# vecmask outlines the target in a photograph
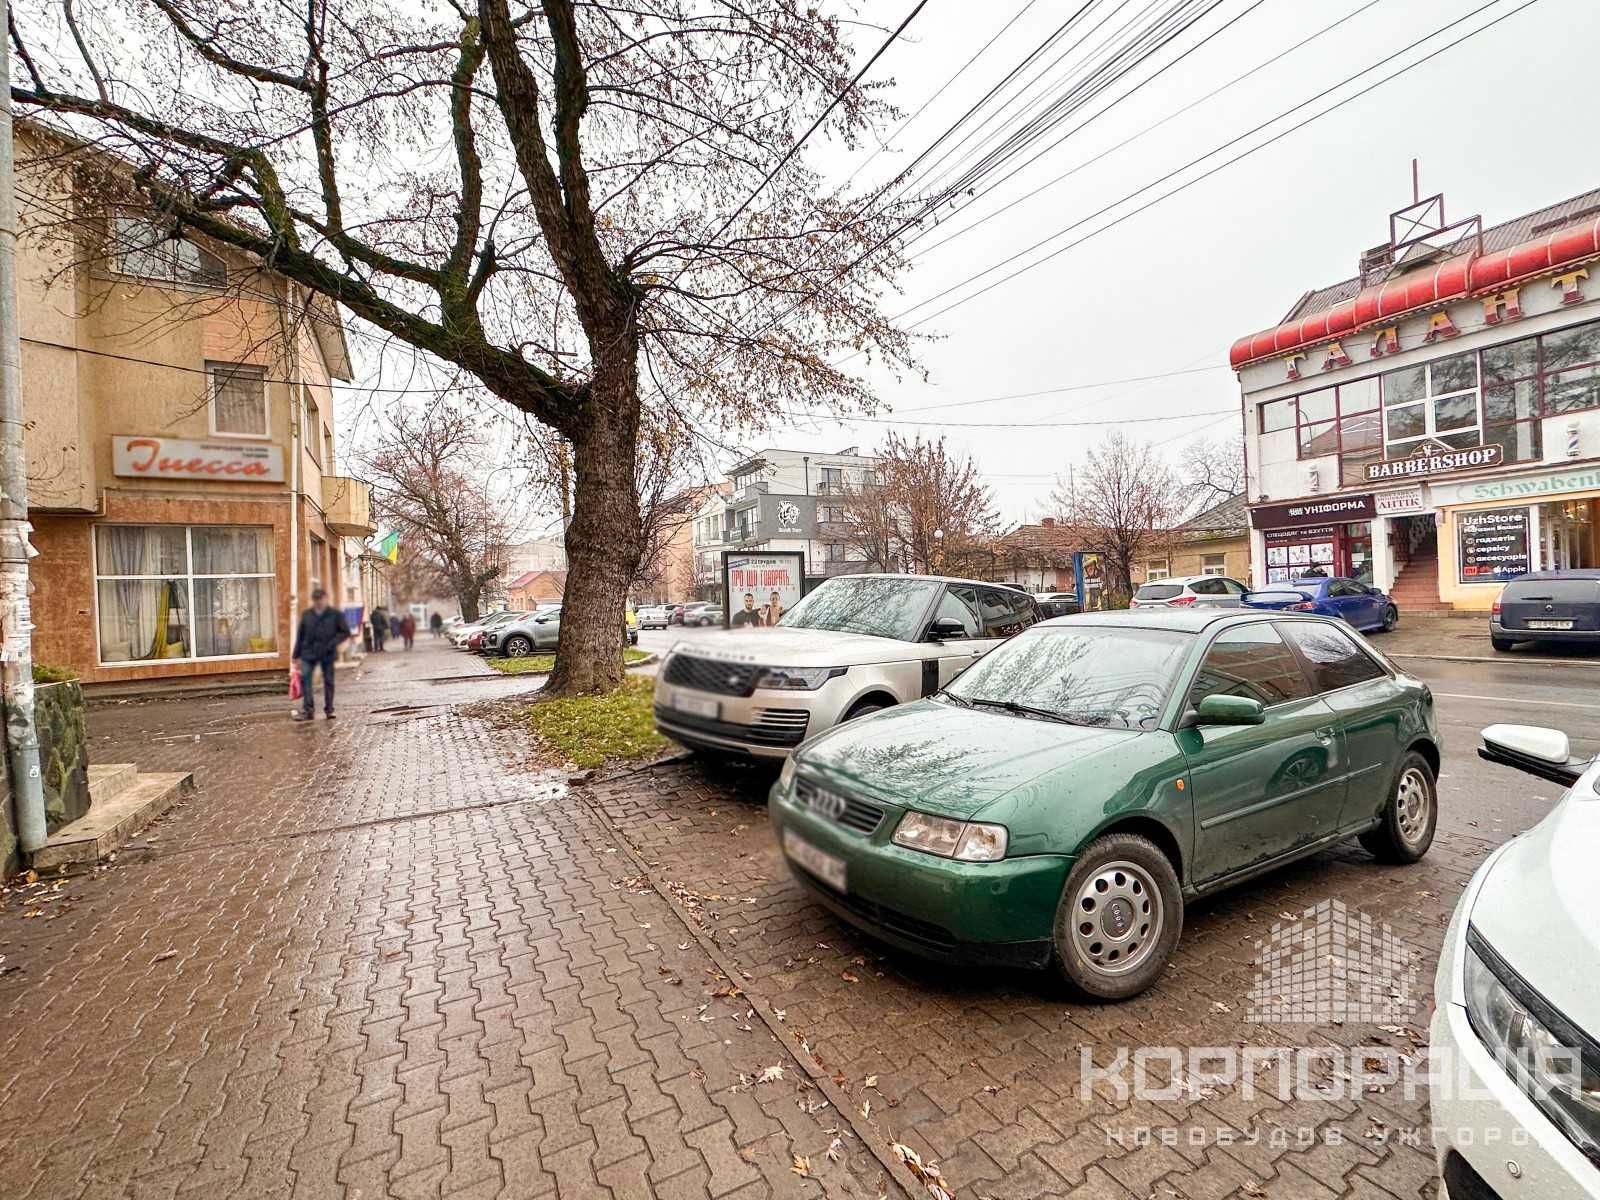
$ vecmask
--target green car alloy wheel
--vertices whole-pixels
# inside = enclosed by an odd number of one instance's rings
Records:
[[[1327,618],[1256,610],[1150,610],[1067,616],[1037,625],[984,656],[935,696],[842,723],[799,747],[771,791],[770,816],[792,873],[836,916],[901,949],[945,961],[1052,968],[1082,997],[1110,1002],[1135,996],[1157,981],[1179,944],[1188,900],[1234,886],[1354,835],[1384,862],[1415,862],[1430,846],[1438,815],[1439,742],[1431,692],[1372,651],[1358,634]]]

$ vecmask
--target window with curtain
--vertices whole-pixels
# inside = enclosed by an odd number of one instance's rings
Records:
[[[143,217],[119,214],[113,221],[113,236],[117,259],[117,269],[124,274],[206,287],[223,287],[226,283],[226,265],[220,257],[174,234],[171,230]]]
[[[100,525],[95,528],[98,622],[102,664],[276,653],[276,589],[270,528],[221,526],[144,526]]]
[[[212,363],[206,364],[211,386],[213,430],[220,435],[267,436],[268,423],[265,368],[246,364]]]

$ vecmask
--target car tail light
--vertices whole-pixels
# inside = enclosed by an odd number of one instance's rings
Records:
[[[1309,601],[1305,601],[1288,606],[1290,611],[1306,611],[1308,612],[1315,611],[1315,604]]]
[[[1498,596],[1494,601],[1492,607],[1492,618],[1496,619],[1500,619],[1502,615],[1502,601]]]
[[[1186,606],[1195,604],[1198,598],[1193,595],[1180,595],[1170,600],[1169,604],[1176,606]]]

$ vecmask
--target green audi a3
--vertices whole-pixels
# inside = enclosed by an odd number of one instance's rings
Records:
[[[1322,617],[1243,610],[1146,610],[1063,617],[1040,624],[1002,644],[933,696],[836,726],[791,755],[771,793],[769,813],[793,873],[836,915],[901,948],[942,960],[1055,968],[1079,993],[1104,1001],[1133,997],[1155,982],[1178,945],[1187,900],[1236,884],[1353,835],[1385,863],[1413,863],[1427,851],[1435,831],[1440,745],[1432,695],[1426,685],[1398,671],[1345,625]]]

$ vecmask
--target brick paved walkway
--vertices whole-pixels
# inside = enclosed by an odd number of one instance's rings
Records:
[[[92,712],[93,759],[195,771],[200,792],[105,870],[55,889],[12,893],[0,911],[0,1147],[7,1194],[18,1197],[320,1196],[725,1197],[901,1194],[779,1042],[726,978],[602,821],[553,777],[524,762],[516,737],[461,712],[465,702],[524,691],[530,681],[487,677],[475,661],[424,640],[413,654],[376,656],[340,681],[340,721],[291,726],[284,697],[130,703]],[[782,1077],[750,1082],[772,1066]]]

